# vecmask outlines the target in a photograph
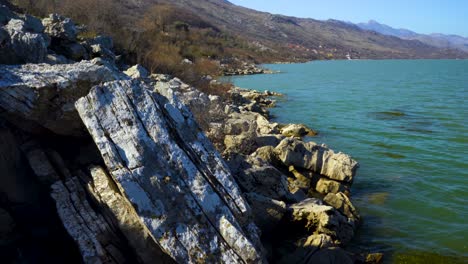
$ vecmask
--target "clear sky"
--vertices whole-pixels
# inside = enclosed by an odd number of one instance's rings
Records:
[[[404,28],[412,30],[419,33],[435,33],[456,34],[468,37],[468,0],[228,0],[232,3],[261,11],[279,14],[323,20],[331,18],[355,23],[367,21],[373,19],[381,23],[397,28]]]

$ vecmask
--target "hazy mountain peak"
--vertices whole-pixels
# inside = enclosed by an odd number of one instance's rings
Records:
[[[376,32],[381,34],[393,36],[403,39],[414,40],[418,40],[426,44],[440,48],[452,48],[461,50],[467,52],[468,50],[468,39],[461,36],[450,34],[450,35],[438,33],[433,33],[428,35],[424,34],[420,34],[410,30],[406,29],[397,29],[387,25],[378,22],[374,20],[370,20],[366,23],[361,23],[355,24],[362,29]]]

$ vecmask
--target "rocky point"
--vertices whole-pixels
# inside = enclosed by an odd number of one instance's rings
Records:
[[[274,106],[274,93],[232,89],[229,100],[203,93],[179,79],[149,72],[140,65],[126,67],[114,52],[112,40],[103,36],[87,39],[79,38],[79,28],[70,19],[54,14],[42,19],[16,13],[0,5],[0,172],[2,176],[0,187],[0,244],[5,262],[91,263],[371,263],[379,257],[348,252],[343,249],[351,240],[361,219],[350,198],[352,184],[359,164],[346,154],[336,153],[324,145],[303,141],[302,137],[315,135],[315,131],[302,125],[270,123],[268,108]],[[206,121],[196,117],[202,110]],[[198,124],[203,121],[207,127]]]

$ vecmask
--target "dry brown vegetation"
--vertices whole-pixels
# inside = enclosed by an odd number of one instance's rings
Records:
[[[27,12],[42,17],[50,13],[58,13],[70,17],[75,21],[86,26],[86,31],[80,35],[85,36],[92,36],[100,33],[113,37],[117,51],[123,55],[128,64],[140,63],[153,72],[169,74],[178,77],[204,91],[213,94],[224,96],[228,85],[210,85],[208,80],[202,77],[208,75],[214,77],[220,74],[219,61],[237,61],[231,58],[260,62],[275,55],[270,51],[261,52],[240,37],[227,34],[204,20],[195,14],[182,8],[166,4],[157,4],[150,7],[143,13],[133,9],[125,1],[103,0],[12,0],[12,2],[22,8]],[[181,63],[185,59],[188,59],[194,63]]]

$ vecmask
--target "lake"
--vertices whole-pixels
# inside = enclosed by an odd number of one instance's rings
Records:
[[[275,121],[283,123],[303,123],[319,131],[320,135],[311,139],[319,143],[325,143],[334,150],[345,152],[361,163],[352,190],[353,201],[364,218],[364,222],[353,244],[357,249],[376,251],[386,253],[386,263],[464,263],[468,261],[468,113],[468,60],[388,60],[378,61],[351,61],[316,61],[303,64],[263,65],[270,69],[282,72],[278,74],[232,77],[232,81],[236,86],[259,90],[269,90],[286,94],[272,111]]]

